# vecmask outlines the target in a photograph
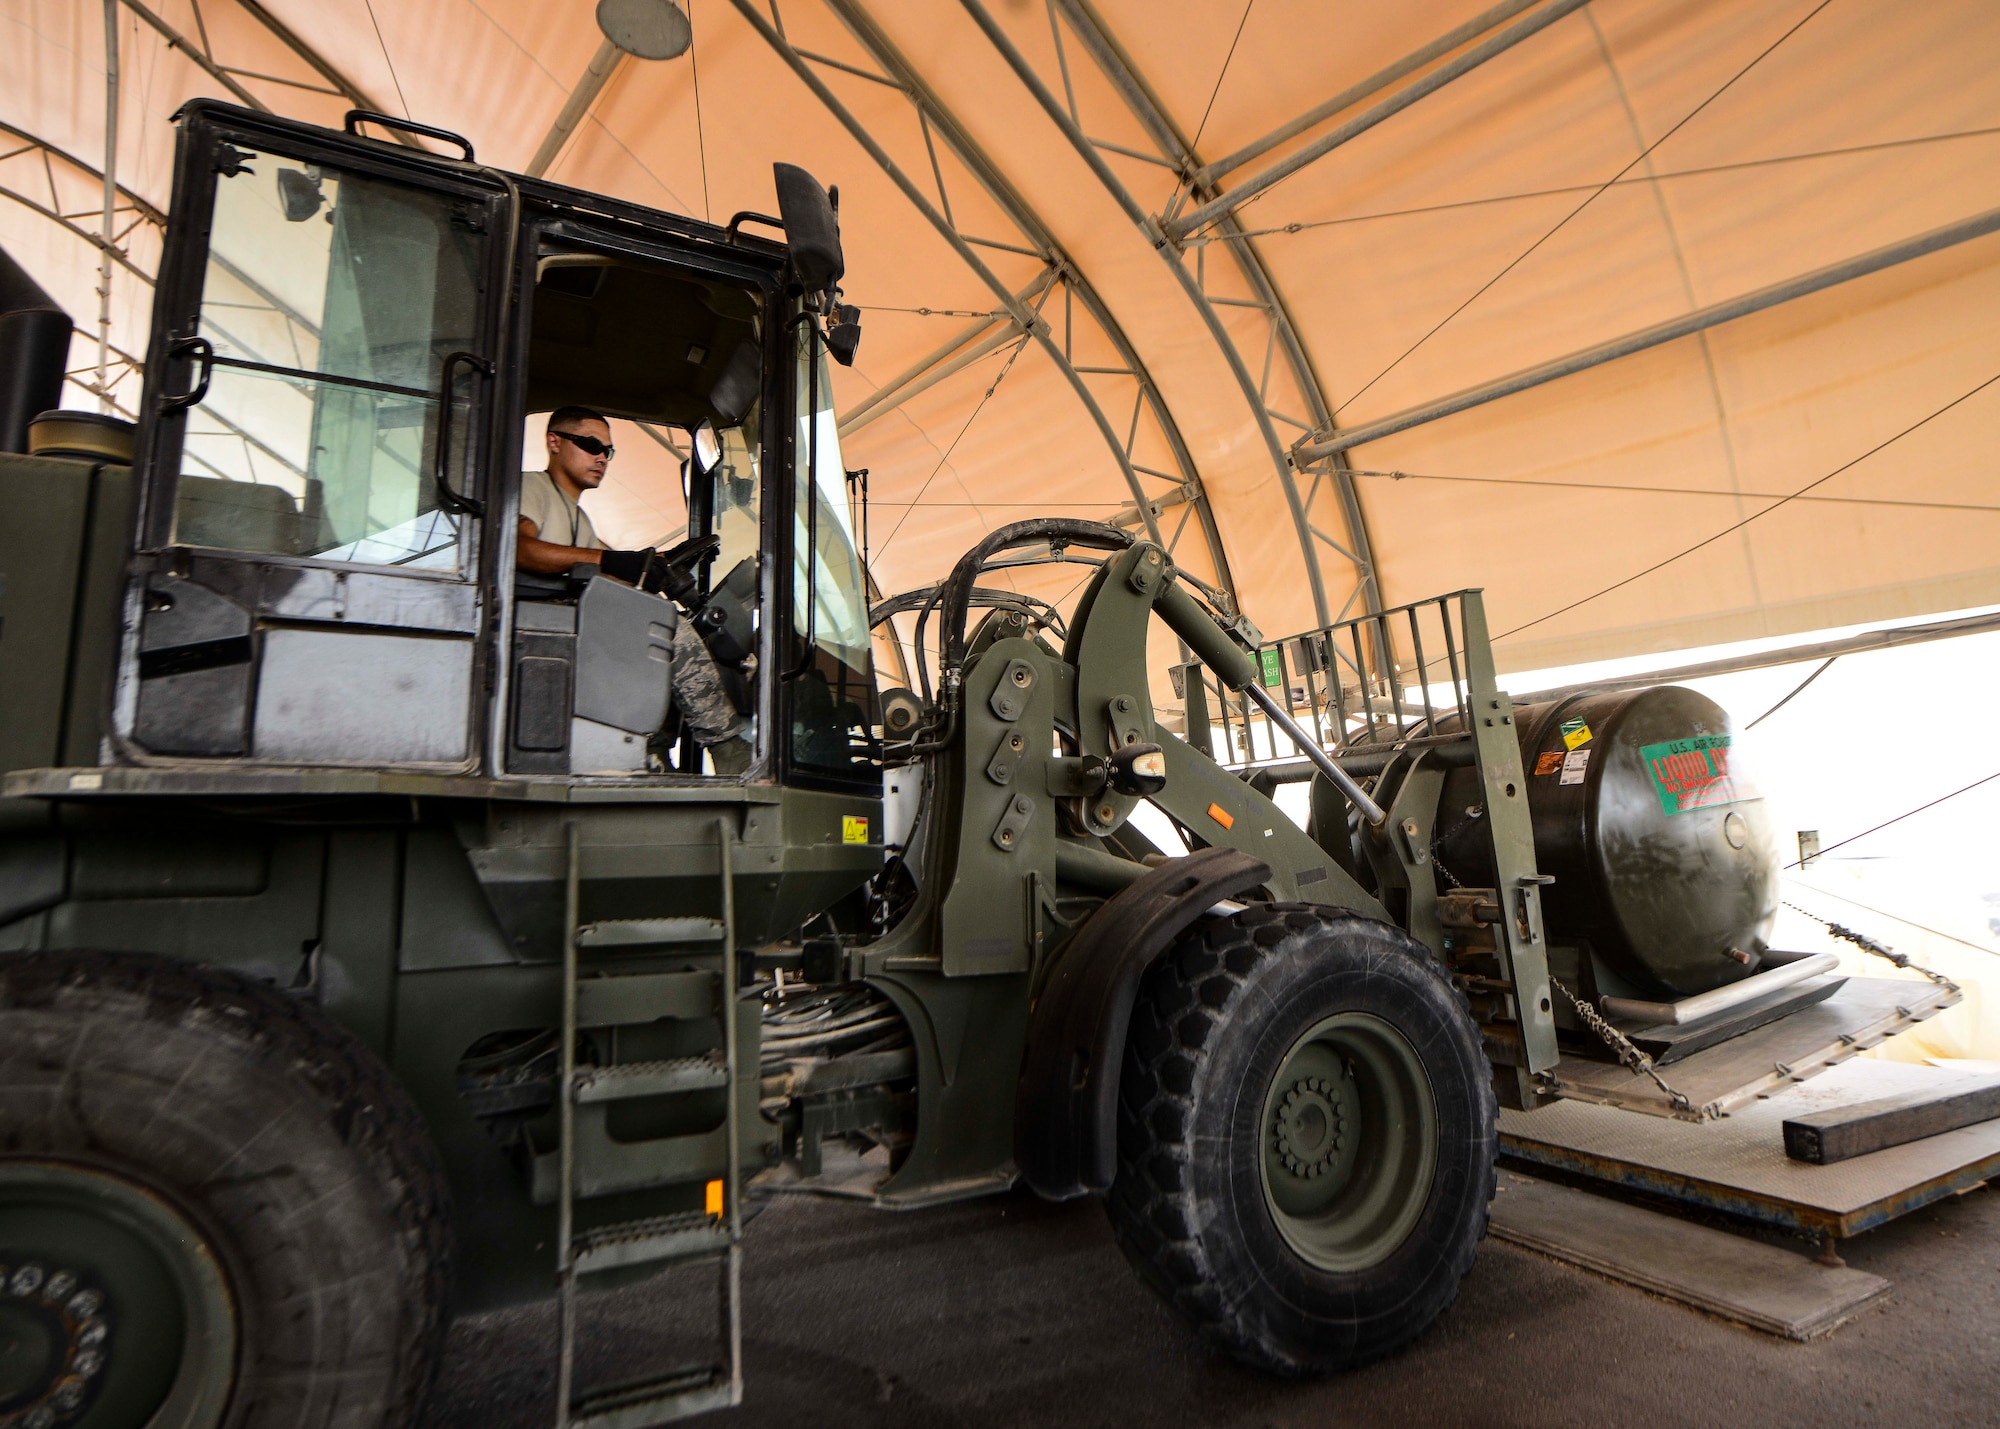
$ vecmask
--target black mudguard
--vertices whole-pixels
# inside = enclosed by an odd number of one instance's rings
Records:
[[[1032,1013],[1016,1103],[1015,1159],[1025,1181],[1042,1197],[1059,1200],[1109,1188],[1115,1176],[1118,1080],[1133,1003],[1144,970],[1199,916],[1218,901],[1265,883],[1273,872],[1267,864],[1239,850],[1213,847],[1159,865],[1106,902],[1073,938]]]

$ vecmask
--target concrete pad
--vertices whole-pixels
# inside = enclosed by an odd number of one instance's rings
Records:
[[[1490,1230],[1497,1237],[1770,1333],[1802,1342],[1829,1331],[1890,1289],[1889,1281],[1856,1269],[1826,1267],[1795,1253],[1614,1200],[1504,1171],[1492,1207]]]

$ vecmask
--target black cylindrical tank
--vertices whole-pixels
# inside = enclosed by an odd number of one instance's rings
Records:
[[[1585,942],[1611,967],[1649,995],[1692,996],[1756,972],[1775,919],[1778,893],[1778,843],[1765,800],[1735,761],[1728,715],[1709,698],[1680,686],[1661,686],[1516,707],[1514,715],[1527,781],[1538,868],[1557,880],[1544,892],[1544,917],[1552,942]],[[1452,773],[1440,798],[1438,856],[1443,869],[1467,886],[1492,886],[1490,849],[1475,769]]]

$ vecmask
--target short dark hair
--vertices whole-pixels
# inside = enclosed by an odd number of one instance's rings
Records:
[[[602,414],[592,409],[578,405],[564,405],[551,412],[547,420],[546,429],[553,430],[587,420],[599,422],[608,428],[609,422]]]

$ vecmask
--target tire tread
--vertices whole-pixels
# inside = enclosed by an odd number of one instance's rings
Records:
[[[1413,961],[1440,986],[1470,1024],[1470,1003],[1435,959],[1400,930],[1363,916],[1313,905],[1256,904],[1227,919],[1204,920],[1148,969],[1133,1011],[1119,1091],[1119,1170],[1105,1203],[1118,1243],[1141,1277],[1193,1325],[1202,1340],[1230,1357],[1288,1377],[1319,1372],[1276,1345],[1216,1285],[1198,1232],[1202,1223],[1182,1133],[1194,1122],[1200,1078],[1255,971],[1302,935],[1360,925],[1374,932],[1387,929],[1410,945]],[[1486,1156],[1477,1233],[1455,1247],[1451,1296],[1471,1269],[1498,1182],[1493,1158]],[[1492,1126],[1497,1108],[1491,1080],[1481,1079],[1485,1125]],[[1389,1352],[1393,1345],[1347,1358],[1339,1368],[1353,1368]]]
[[[342,1143],[373,1172],[374,1183],[388,1190],[398,1238],[422,1279],[413,1289],[415,1320],[393,1402],[383,1406],[382,1426],[414,1425],[440,1356],[447,1324],[453,1257],[454,1222],[445,1168],[414,1101],[366,1044],[307,1003],[233,970],[163,956],[65,949],[0,957],[0,1010],[55,1010],[65,1003],[137,1000],[143,1019],[172,1026],[198,1023],[233,1042],[258,1073],[288,1079],[307,1088]]]

